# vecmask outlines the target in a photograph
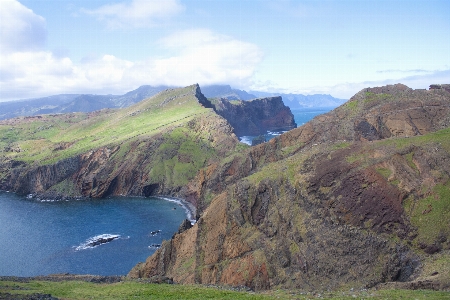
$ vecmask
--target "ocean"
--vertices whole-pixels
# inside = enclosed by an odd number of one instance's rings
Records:
[[[326,107],[324,108],[308,108],[293,110],[290,111],[294,114],[294,119],[298,128],[314,118],[315,116],[326,113],[332,110],[333,108]],[[241,142],[251,145],[253,139],[257,136],[241,136],[239,138]],[[283,133],[284,132],[270,132],[270,131],[265,134],[266,142],[273,138]]]
[[[145,261],[147,257],[154,253],[163,240],[169,240],[177,230],[182,221],[188,217],[186,208],[180,203],[157,198],[119,197],[71,201],[45,201],[18,196],[14,193],[0,192],[0,276],[32,276],[64,273],[102,275],[125,275],[139,262]]]
[[[125,275],[139,262],[145,261],[147,257],[154,253],[163,240],[170,239],[185,218],[192,219],[185,207],[172,199],[128,197],[115,197],[104,199],[97,199],[65,201],[46,201],[17,196],[16,194],[0,191],[0,276],[32,276],[62,273],[102,275]],[[328,112],[332,108],[316,108],[314,109],[291,110],[299,127],[318,115]],[[268,140],[280,134],[280,132],[268,132],[265,137]],[[252,137],[240,137],[242,142],[251,143]]]

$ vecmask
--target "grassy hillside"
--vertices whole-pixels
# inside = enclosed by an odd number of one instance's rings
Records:
[[[198,285],[184,285],[150,284],[133,281],[122,282],[111,284],[98,284],[85,282],[73,281],[56,282],[32,280],[26,283],[21,283],[10,281],[0,281],[0,299],[7,299],[5,293],[12,295],[20,299],[20,295],[31,295],[35,294],[35,299],[38,299],[36,294],[50,294],[54,297],[71,300],[80,299],[234,299],[337,299],[430,299],[450,299],[450,293],[441,291],[409,290],[387,289],[389,290],[346,290],[331,292],[316,292],[310,293],[292,290],[277,290],[263,293],[243,292],[214,287],[209,287]]]
[[[37,193],[51,195],[102,197],[110,194],[125,195],[146,195],[159,193],[170,194],[176,193],[210,160],[218,160],[226,153],[235,151],[236,146],[241,147],[229,124],[212,110],[202,106],[198,84],[184,88],[169,89],[127,108],[114,110],[107,109],[90,113],[80,113],[47,115],[9,119],[0,122],[0,188],[16,191],[22,194]]]
[[[211,113],[204,109],[192,95],[192,86],[179,90],[168,90],[129,108],[117,110],[106,110],[90,113],[80,113],[23,117],[7,120],[0,122],[0,147],[3,151],[2,156],[8,159],[30,162],[36,162],[40,164],[50,164],[62,159],[104,146],[123,143],[128,140],[157,133],[170,126],[176,126],[186,122],[198,115]]]
[[[196,179],[199,183],[191,185],[198,195],[202,215],[194,226],[163,245],[146,263],[136,267],[129,275],[147,277],[166,275],[181,283],[216,283],[250,286],[257,290],[279,288],[315,290],[354,287],[372,287],[385,282],[407,283],[414,287],[445,289],[450,286],[449,270],[450,233],[449,228],[450,196],[450,93],[440,90],[413,90],[403,85],[397,85],[363,90],[342,106],[268,142],[238,153],[231,153],[228,157],[200,172]],[[193,254],[183,249],[195,249]]]

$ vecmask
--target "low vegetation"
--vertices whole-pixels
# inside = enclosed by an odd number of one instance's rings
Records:
[[[18,300],[21,295],[34,295],[38,299],[36,294],[50,294],[54,297],[62,299],[173,299],[272,299],[375,299],[450,299],[450,292],[423,290],[401,290],[397,289],[379,290],[356,290],[350,289],[332,292],[304,292],[296,290],[277,290],[258,293],[246,291],[238,291],[222,287],[210,287],[199,285],[185,285],[151,284],[135,281],[128,281],[110,284],[101,284],[76,281],[69,281],[57,282],[32,280],[28,282],[0,281],[0,299],[7,299],[7,294],[14,295]]]
[[[203,108],[189,92],[192,86],[184,89],[186,91],[166,91],[146,101],[141,102],[126,109],[116,110],[107,109],[91,113],[79,113],[17,118],[0,122],[0,150],[6,158],[22,161],[38,163],[42,165],[54,163],[59,160],[83,153],[89,150],[112,144],[120,144],[139,137],[150,136],[170,127],[175,127],[186,122],[195,117],[209,112]]]

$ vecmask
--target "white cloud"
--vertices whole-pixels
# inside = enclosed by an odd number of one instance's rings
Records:
[[[8,53],[1,53],[0,80],[1,100],[7,100],[40,97],[54,94],[69,93],[122,94],[144,84],[159,85],[184,86],[196,83],[204,85],[209,84],[224,83],[243,88],[247,87],[255,71],[263,56],[262,51],[255,45],[207,30],[188,30],[175,33],[159,41],[158,45],[163,49],[166,56],[134,62],[122,59],[108,54],[96,57],[87,57],[79,63],[73,62],[70,58],[54,54],[48,51],[20,51]]]
[[[171,17],[183,11],[184,7],[176,0],[133,0],[130,2],[124,2],[113,4],[104,5],[96,9],[92,10],[83,9],[82,12],[95,16],[99,20],[105,22],[109,28],[133,28],[152,27],[157,26]]]
[[[312,94],[319,93],[326,93],[338,98],[348,99],[361,90],[368,87],[374,87],[401,83],[411,88],[416,89],[428,89],[431,84],[450,84],[450,69],[447,70],[440,70],[432,72],[428,74],[403,77],[389,79],[376,81],[369,81],[349,83],[343,83],[332,86],[319,86],[308,88],[303,90],[304,93]]]
[[[0,66],[0,73],[4,75],[0,79],[0,89],[2,92],[2,100],[20,99],[38,97],[62,93],[111,93],[122,92],[122,88],[121,83],[124,70],[131,67],[133,63],[128,61],[119,59],[111,55],[107,55],[91,60],[87,63],[75,64],[68,57],[60,58],[47,51],[31,51],[27,52],[16,52],[1,56],[3,62]]]
[[[15,0],[1,0],[0,19],[0,51],[3,53],[13,51],[35,50],[41,48],[45,43],[47,35],[46,23],[44,18],[35,14],[34,12]]]
[[[215,33],[209,30],[202,29],[181,31],[176,33],[161,40],[159,44],[169,52],[176,53],[170,57],[157,59],[152,62],[152,69],[157,78],[163,79],[165,83],[176,83],[179,85],[186,85],[195,82],[202,84],[227,83],[234,85],[238,87],[247,85],[263,57],[263,53],[256,45],[233,38],[228,36]]]

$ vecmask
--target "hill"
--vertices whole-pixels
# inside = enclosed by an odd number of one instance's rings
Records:
[[[24,117],[0,121],[0,168],[1,172],[0,188],[24,194],[33,193],[52,197],[69,196],[103,197],[111,194],[120,195],[176,194],[189,180],[193,178],[199,169],[241,146],[227,121],[202,105],[202,101],[206,100],[196,85],[180,89],[170,89],[162,92],[156,96],[124,109],[116,110],[103,110],[90,113],[77,113]]]
[[[30,116],[46,114],[66,113],[75,112],[90,112],[106,108],[123,108],[139,102],[169,88],[166,86],[159,86],[155,87],[147,85],[144,85],[135,90],[129,92],[123,95],[102,95],[80,94],[65,94],[33,99],[29,99],[5,102],[0,102],[0,120],[12,118],[20,116]]]
[[[145,196],[159,194],[184,196],[183,188],[197,173],[199,169],[228,155],[229,152],[237,151],[247,146],[238,142],[235,132],[246,132],[247,117],[257,110],[264,112],[259,115],[253,115],[251,120],[258,126],[264,124],[267,128],[275,126],[287,128],[295,127],[292,114],[288,108],[284,106],[280,99],[259,99],[238,106],[222,99],[220,109],[215,107],[203,95],[198,85],[184,88],[168,89],[154,96],[129,107],[121,109],[105,109],[89,113],[79,113],[42,115],[16,118],[0,121],[0,188],[17,192],[21,194],[36,194],[47,197],[59,197],[63,196],[78,197],[104,197],[110,195],[130,195]],[[239,114],[234,114],[228,110],[239,108]],[[224,118],[210,108],[214,108],[222,114]],[[231,121],[236,128],[232,127],[227,120]]]
[[[322,290],[342,288],[349,286],[365,288],[392,281],[398,287],[444,289],[450,287],[450,222],[450,93],[443,89],[415,90],[399,85],[364,89],[342,106],[268,142],[234,154],[201,170],[187,186],[186,199],[196,204],[200,218],[192,228],[177,234],[144,263],[138,265],[130,272],[129,277],[167,276],[180,283],[243,285],[256,289],[283,288],[297,288],[309,290]]]
[[[6,102],[0,102],[0,120],[12,118],[20,116],[30,116],[46,114],[66,113],[75,112],[91,112],[106,108],[124,108],[139,102],[169,88],[168,86],[156,86],[144,85],[123,95],[102,95],[80,94],[65,94],[33,99],[29,99]],[[335,107],[346,101],[334,98],[329,95],[312,95],[308,96],[293,94],[273,94],[261,92],[255,92],[258,96],[246,92],[246,91],[232,88],[228,85],[211,85],[202,87],[202,93],[208,98],[221,98],[227,100],[250,100],[258,98],[269,98],[275,96],[282,96],[284,104],[292,109],[296,109],[308,107]]]
[[[106,109],[94,112],[21,117],[0,122],[0,189],[42,197],[104,197],[110,195],[169,195],[184,198],[197,210],[197,222],[192,227],[187,223],[153,255],[130,271],[129,277],[155,279],[167,277],[178,283],[244,286],[257,290],[284,288],[320,291],[349,287],[364,288],[382,285],[407,288],[449,289],[450,284],[450,94],[446,85],[434,86],[429,90],[414,90],[399,84],[362,90],[341,106],[265,143],[252,147],[239,143],[230,122],[218,114],[237,106],[242,112],[241,123],[249,114],[242,109],[258,104],[282,108],[279,97],[244,102],[206,99],[197,85],[176,89],[169,89],[124,109]]]

